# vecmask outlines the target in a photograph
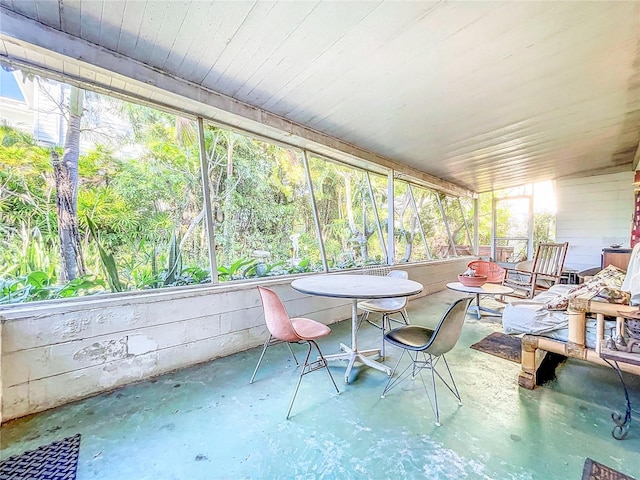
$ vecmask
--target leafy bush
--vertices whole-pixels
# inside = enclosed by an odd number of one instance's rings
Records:
[[[73,297],[88,295],[105,291],[105,282],[88,275],[74,279],[63,285],[55,285],[56,279],[51,277],[44,272],[40,271],[35,271],[26,276],[12,277],[0,277],[0,304],[11,304],[53,299]]]

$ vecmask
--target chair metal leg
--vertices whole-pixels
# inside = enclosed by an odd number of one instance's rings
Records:
[[[438,377],[457,399],[460,406],[462,405],[461,398],[446,359],[444,355],[434,357],[430,354],[428,362],[430,366],[434,396],[434,402],[432,406],[436,420],[435,425],[440,427],[438,399],[437,394],[436,376]],[[451,384],[438,372],[437,365],[441,359],[442,360],[447,370]],[[428,390],[425,383],[425,388],[428,396]]]
[[[385,343],[386,345],[385,338],[385,334],[387,330],[386,326],[387,328],[388,326],[388,330],[392,330],[391,329],[389,318],[389,314],[385,313],[382,316],[382,324],[381,322],[382,330],[382,340],[380,357],[383,361],[385,357]]]
[[[391,319],[392,320],[399,323],[404,323],[405,325],[409,325],[408,314],[406,308],[402,308],[404,309],[392,312],[380,312],[388,316],[388,321],[389,329],[391,328],[390,323]],[[366,320],[369,323],[377,328],[383,328],[384,325],[379,325],[373,321],[368,319],[369,313],[371,313],[367,311],[363,311],[362,321]],[[402,319],[391,318],[391,314],[399,313],[401,315]]]
[[[292,397],[290,402],[286,417],[286,419],[290,419],[290,413],[294,402],[303,376],[307,367],[308,362],[311,351],[311,345],[312,344],[308,343],[308,349],[307,353],[305,357],[304,363],[297,381],[295,389]]]
[[[462,404],[461,397],[458,390],[448,364],[444,355],[438,358],[443,361],[447,370],[451,383],[451,385],[443,378],[436,369],[436,373],[441,380],[447,387],[456,398],[460,407]]]
[[[433,364],[433,357],[429,354],[429,361],[431,364],[431,374],[433,390],[434,398],[434,404],[435,426],[441,426],[439,418],[439,410],[437,394],[437,388],[435,378],[435,372],[436,374],[435,368]],[[426,390],[426,385],[425,388]]]
[[[288,408],[286,419],[289,419],[292,408],[299,389],[303,376],[316,370],[326,368],[330,379],[337,393],[341,394],[330,371],[326,360],[323,355],[317,343],[313,340],[306,341],[308,348],[302,368],[296,384],[295,389]],[[309,362],[309,359],[313,345],[319,353],[319,358],[313,362]]]
[[[392,375],[389,379],[380,397],[384,399],[386,394],[410,376],[413,379],[419,376],[424,388],[434,414],[436,426],[440,426],[438,397],[437,392],[436,377],[438,377],[453,394],[458,401],[459,405],[462,405],[461,398],[446,359],[443,355],[439,356],[435,356],[421,352],[415,352],[415,356],[409,351],[404,349],[393,370]],[[393,376],[396,372],[404,355],[407,351],[411,361],[397,377]],[[432,396],[421,372],[425,369],[431,370],[431,381],[433,392]],[[444,363],[450,380],[448,382],[438,371],[436,366],[441,359]],[[422,353],[422,360],[418,357]]]
[[[403,349],[401,355],[395,365],[390,376],[386,385],[381,395],[381,398],[385,398],[386,393],[391,390],[400,383],[406,378],[408,370],[413,366],[413,362],[407,365],[407,366],[396,378],[394,376],[404,356],[407,351]]]
[[[332,383],[337,393],[337,394],[341,394],[334,379],[331,373],[326,359],[322,353],[318,345],[315,341],[309,341],[315,346],[321,360],[324,366],[319,368],[325,368]]]
[[[283,342],[279,340],[274,340],[273,336],[269,335],[263,346],[262,351],[256,366],[250,380],[250,384],[253,383],[257,372],[260,366],[266,351],[269,346],[275,345]],[[300,365],[289,343],[285,342],[296,364],[296,367]]]
[[[399,310],[395,312],[390,312],[388,313],[389,317],[389,328],[391,328],[390,325],[390,321],[392,320],[398,323],[404,323],[405,325],[409,325],[408,314],[405,307],[401,310]],[[397,313],[401,315],[402,319],[392,318],[390,314],[394,314]]]
[[[377,328],[382,328],[382,326],[369,319],[369,315],[371,313],[368,311],[363,311],[363,314],[361,318],[361,323],[364,321],[366,321],[371,325]]]
[[[404,308],[398,313],[400,313],[406,325],[409,325],[408,314],[406,308]]]

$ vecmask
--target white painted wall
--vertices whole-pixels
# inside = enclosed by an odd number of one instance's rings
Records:
[[[127,384],[261,345],[267,335],[256,285],[268,285],[279,293],[291,316],[306,316],[328,324],[351,317],[351,301],[303,295],[291,289],[289,278],[205,287],[168,289],[142,293],[121,294],[0,308],[0,406],[0,420],[4,421],[40,411]],[[410,278],[423,284],[425,288],[420,296],[444,289],[447,282],[455,281],[457,274],[465,270],[469,257],[402,266],[409,274]]]
[[[62,113],[59,106],[64,102],[64,98],[69,96],[63,90],[62,86],[59,82],[37,79],[33,83],[33,135],[36,140],[51,145],[63,145],[66,123],[62,121]]]
[[[614,174],[566,180],[556,181],[557,210],[556,225],[556,241],[568,241],[570,245],[564,266],[580,271],[601,265],[601,249],[615,243],[621,244],[625,247],[629,247],[634,201],[634,187],[633,183],[634,171]]]

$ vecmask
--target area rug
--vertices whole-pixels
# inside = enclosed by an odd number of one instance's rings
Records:
[[[0,463],[0,480],[75,480],[79,453],[81,434],[77,434],[73,436],[65,438],[23,453],[23,454],[10,457]]]
[[[634,480],[634,478],[629,476],[597,462],[589,458],[587,458],[584,465],[583,471],[582,480]]]
[[[520,363],[521,359],[521,338],[509,335],[499,332],[494,332],[475,344],[471,345],[471,348],[502,358],[506,359],[513,362]]]

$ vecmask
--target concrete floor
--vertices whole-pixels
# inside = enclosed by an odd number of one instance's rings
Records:
[[[445,388],[440,390],[441,427],[435,427],[432,411],[419,382],[409,382],[380,399],[387,377],[380,371],[357,367],[349,385],[343,383],[344,364],[334,363],[331,369],[342,393],[336,396],[324,370],[305,376],[290,421],[284,418],[298,372],[285,346],[270,347],[254,384],[248,382],[261,350],[254,349],[2,425],[0,460],[75,433],[82,433],[78,479],[233,479],[270,478],[386,479],[391,478],[468,479],[580,479],[587,456],[640,480],[640,416],[638,412],[627,439],[619,441],[612,438],[611,411],[623,409],[623,391],[613,370],[571,360],[557,368],[557,378],[531,392],[517,387],[518,365],[468,347],[501,326],[489,319],[467,319],[460,342],[447,357],[465,404],[461,408]],[[433,326],[446,305],[461,295],[448,290],[409,303],[412,323]],[[333,334],[320,342],[325,354],[336,352],[339,341],[349,344],[350,322],[332,325]],[[381,332],[366,324],[361,331],[361,345],[377,343]],[[627,376],[636,408],[640,403],[640,377]],[[390,365],[397,357],[397,350],[388,348]]]

